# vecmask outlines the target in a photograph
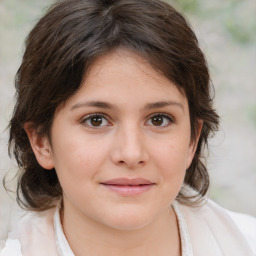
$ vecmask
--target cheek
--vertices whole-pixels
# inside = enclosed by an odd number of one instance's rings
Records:
[[[187,140],[183,140],[179,139],[175,140],[173,139],[168,143],[164,143],[159,147],[154,147],[155,151],[154,154],[157,158],[155,159],[156,167],[159,171],[163,188],[166,192],[167,199],[169,200],[169,197],[172,201],[176,197],[179,192],[184,180],[186,169],[188,154],[188,144]]]
[[[66,179],[70,181],[83,182],[87,179],[91,179],[95,174],[98,170],[98,165],[99,167],[101,161],[104,157],[104,153],[103,148],[96,144],[90,143],[90,141],[79,138],[74,137],[71,139],[60,139],[53,145],[56,150],[53,152],[53,156],[56,170],[60,180]]]
[[[159,165],[159,169],[164,171],[163,172],[167,174],[173,173],[172,174],[178,173],[177,174],[186,170],[186,166],[188,157],[188,145],[189,144],[180,142],[181,143],[177,143],[174,141],[170,141],[172,142],[166,143],[166,142],[162,145],[158,147],[154,147],[155,151],[153,154],[154,154],[157,159],[157,164]]]
[[[159,175],[161,188],[162,188],[161,193],[161,197],[159,197],[159,203],[165,205],[169,205],[177,196],[182,186],[184,179],[186,171],[186,152],[185,147],[179,147],[174,143],[170,143],[163,145],[161,149],[155,151],[155,155],[158,158],[154,160],[156,165],[155,167],[158,171]]]

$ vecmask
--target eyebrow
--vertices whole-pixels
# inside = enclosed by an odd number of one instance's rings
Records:
[[[89,102],[84,102],[78,103],[72,106],[71,109],[72,110],[83,107],[95,107],[103,109],[115,109],[116,107],[116,106],[110,103],[102,101],[87,101]],[[174,106],[178,107],[183,111],[184,111],[184,107],[181,103],[174,101],[160,101],[158,102],[148,103],[144,106],[144,110],[148,110],[166,107],[170,106]]]
[[[87,101],[89,102],[84,102],[78,103],[72,106],[71,109],[72,110],[83,107],[94,107],[106,109],[111,109],[115,108],[113,104],[101,101]]]
[[[180,108],[184,111],[184,107],[181,103],[174,101],[161,101],[159,102],[149,103],[145,105],[144,109],[147,110],[155,109],[157,108],[161,108],[169,106],[176,106]]]

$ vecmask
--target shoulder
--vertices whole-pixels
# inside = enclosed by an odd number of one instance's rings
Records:
[[[0,241],[0,256],[22,256],[21,249],[21,245],[19,240],[17,239],[8,239],[5,241]]]
[[[193,207],[181,205],[180,207],[186,221],[192,242],[199,247],[202,242],[203,241],[210,246],[216,244],[215,248],[219,247],[218,251],[227,252],[229,253],[226,255],[256,255],[256,219],[247,215],[230,212],[213,201],[205,198],[199,206]]]
[[[233,212],[226,209],[222,207],[213,201],[209,199],[206,207],[210,207],[212,212],[213,211],[214,211],[218,213],[219,217],[227,216],[225,218],[225,219],[229,219],[231,223],[233,223],[236,227],[246,239],[256,253],[256,218],[252,216],[245,214]]]
[[[51,209],[41,213],[23,212],[23,214],[17,222],[13,224],[11,229],[8,233],[8,238],[4,241],[0,241],[0,256],[21,256],[27,255],[27,251],[40,251],[40,247],[43,255],[46,255],[45,252],[51,249],[55,245],[52,245],[54,239],[53,216],[56,209]]]
[[[253,217],[249,215],[238,213],[226,210],[228,214],[234,222],[238,228],[244,236],[250,245],[256,255],[256,218]]]

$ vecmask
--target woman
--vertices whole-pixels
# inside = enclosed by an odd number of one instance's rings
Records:
[[[203,149],[207,144],[208,136],[218,129],[218,116],[213,108],[208,70],[204,56],[199,48],[197,39],[184,17],[166,3],[156,0],[118,0],[114,1],[94,0],[66,0],[55,4],[36,25],[28,36],[23,60],[16,77],[17,102],[10,124],[10,150],[15,156],[20,168],[17,196],[19,204],[30,211],[21,218],[4,243],[1,255],[77,255],[162,255],[255,255],[255,233],[246,232],[246,228],[256,224],[254,219],[240,215],[236,216],[207,199],[206,195],[209,185],[208,173],[203,160]]]

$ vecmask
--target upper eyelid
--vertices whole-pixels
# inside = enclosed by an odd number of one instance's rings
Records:
[[[81,118],[82,121],[90,118],[95,116],[99,116],[103,117],[108,120],[109,119],[108,115],[107,115],[103,113],[99,113],[101,112],[97,113],[93,113],[85,115]]]
[[[81,125],[86,128],[96,130],[94,131],[98,130],[101,130],[103,128],[107,128],[105,127],[111,126],[113,125],[111,121],[109,119],[107,115],[103,113],[92,113],[85,115],[81,118],[79,122],[80,124]],[[87,123],[91,118],[96,117],[94,116],[98,116],[103,118],[108,123],[103,125],[97,126],[91,125]]]
[[[155,126],[152,124],[148,125],[150,126],[157,127],[159,130],[159,128],[163,129],[161,128],[166,128],[176,123],[176,119],[173,116],[173,115],[165,113],[158,112],[158,113],[151,114],[146,120],[145,125],[149,126],[147,125],[148,121],[149,123],[151,119],[157,116],[160,116],[168,120],[168,124],[166,125],[160,126],[162,125],[158,126]]]
[[[109,122],[111,122],[111,117],[108,115],[104,113],[100,112],[95,112],[97,113],[91,113],[86,115],[81,118],[81,122],[82,122],[92,117],[96,116],[100,116],[104,118]],[[148,120],[153,117],[158,115],[166,117],[170,119],[174,122],[175,122],[175,119],[173,115],[163,112],[156,112],[151,114],[146,117],[146,120]]]
[[[112,123],[110,117],[107,115],[103,113],[99,113],[101,112],[97,113],[93,113],[85,115],[80,119],[80,123],[83,123],[93,117],[98,116],[102,117],[107,120],[107,122],[111,124]]]
[[[157,113],[150,114],[147,118],[147,119],[151,118],[155,116],[162,116],[167,117],[174,121],[175,121],[175,117],[174,119],[173,115],[167,113],[161,112],[155,112]]]

